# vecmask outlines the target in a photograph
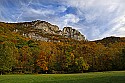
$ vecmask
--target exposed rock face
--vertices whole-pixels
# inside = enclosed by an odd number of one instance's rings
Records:
[[[22,25],[26,27],[31,27],[35,29],[38,29],[44,32],[45,33],[54,34],[58,34],[59,30],[59,27],[55,25],[51,25],[50,23],[44,21],[36,20],[38,21],[26,22],[20,24],[24,24]]]
[[[63,36],[67,38],[71,38],[77,40],[85,40],[85,37],[77,30],[71,28],[73,27],[64,27],[62,32]]]
[[[43,21],[36,21],[35,23],[35,27],[34,28],[43,30],[45,33],[53,34],[57,34],[58,30],[59,32],[59,27],[55,25],[51,25],[50,23]]]
[[[23,27],[29,27],[37,31],[35,31],[35,32],[30,30],[30,33],[26,34],[27,36],[34,39],[40,40],[43,41],[41,40],[45,41],[49,41],[49,39],[41,36],[42,35],[37,34],[38,32],[44,34],[49,34],[58,35],[62,36],[66,38],[70,38],[81,41],[81,40],[85,40],[85,37],[77,30],[71,28],[73,27],[64,27],[62,31],[58,29],[60,28],[59,27],[55,25],[53,25],[47,22],[38,20],[36,21],[29,22],[19,23],[19,24],[23,26],[21,27],[25,26]]]

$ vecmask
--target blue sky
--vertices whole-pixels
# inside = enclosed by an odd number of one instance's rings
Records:
[[[83,34],[84,34],[87,39],[90,40],[102,39],[102,38],[110,36],[116,36],[125,37],[125,0],[0,0],[0,21],[11,22],[20,22],[25,21],[40,20],[44,20],[56,25],[58,25],[60,28],[61,29],[66,26],[70,26],[78,30]]]

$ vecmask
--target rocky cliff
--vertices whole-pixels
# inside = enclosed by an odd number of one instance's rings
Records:
[[[77,40],[85,40],[85,38],[78,30],[74,29],[71,28],[73,27],[64,27],[62,33],[63,36],[67,38],[71,38]]]
[[[54,25],[51,24],[45,21],[42,21],[38,20],[36,21],[28,22],[16,23],[17,26],[18,24],[18,26],[15,31],[21,32],[22,34],[22,35],[38,40],[44,41],[48,41],[52,40],[53,37],[53,40],[57,39],[57,37],[60,38],[64,38],[62,37],[66,38],[70,38],[72,39],[82,41],[80,40],[85,40],[84,34],[83,36],[78,30],[74,29],[71,27],[64,27],[63,30],[60,30],[58,26]]]

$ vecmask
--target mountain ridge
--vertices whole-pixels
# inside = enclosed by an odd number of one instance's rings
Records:
[[[28,22],[24,22],[12,23],[0,22],[0,24],[2,23],[4,24],[2,25],[7,24],[11,30],[12,31],[17,32],[26,37],[27,37],[37,40],[45,41],[49,41],[52,42],[50,41],[59,42],[64,40],[62,39],[71,39],[81,41],[88,41],[79,31],[71,27],[64,27],[61,31],[60,28],[56,25],[54,25],[46,21],[36,20],[34,21]],[[102,39],[90,41],[91,42],[101,43],[105,44],[111,42],[113,43],[118,42],[125,42],[125,37],[121,37],[109,36],[111,37],[107,37]],[[11,25],[13,26],[10,26]]]
[[[56,25],[52,25],[51,23],[45,21],[37,20],[35,21],[27,22],[11,23],[5,23],[8,24],[12,24],[16,26],[15,28],[17,28],[13,31],[18,32],[19,32],[24,36],[35,39],[36,40],[47,41],[51,41],[49,40],[50,38],[44,36],[47,35],[60,36],[61,38],[65,37],[63,38],[68,38],[80,41],[86,41],[85,37],[77,30],[72,28],[73,27],[64,27],[63,30],[59,30],[61,29]]]

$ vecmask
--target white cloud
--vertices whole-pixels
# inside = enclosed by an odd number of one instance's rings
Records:
[[[62,12],[66,11],[67,8],[64,6],[60,6],[54,11],[58,12]]]
[[[111,29],[114,30],[113,34],[115,34],[117,36],[125,36],[125,16],[121,16],[115,20],[116,25]]]
[[[84,34],[88,35],[87,36],[90,40],[103,38],[104,37],[113,35],[117,36],[121,35],[119,36],[124,36],[125,21],[124,21],[125,19],[123,18],[125,14],[124,9],[125,11],[125,0],[97,0],[99,1],[95,0],[67,0],[67,2],[63,4],[69,5],[69,6],[77,8],[78,12],[77,11],[78,15],[77,17],[84,16],[86,21],[82,22],[90,29],[84,29]],[[78,18],[81,20],[82,20],[82,18]],[[87,24],[86,24],[83,22],[87,22]],[[82,25],[81,26],[82,28]]]
[[[81,29],[79,27],[75,26],[73,26],[73,25],[78,23],[80,19],[78,19],[80,18],[73,14],[67,14],[63,16],[59,18],[60,17],[55,17],[51,19],[48,20],[53,24],[57,25],[62,29],[64,27],[68,26],[73,27],[77,29]]]
[[[46,18],[48,20],[52,23],[56,24],[62,28],[62,27],[67,26],[71,26],[77,29],[83,29],[80,31],[84,31],[82,33],[86,35],[89,40],[98,39],[108,36],[124,36],[124,28],[125,18],[124,20],[125,11],[124,13],[125,7],[125,0],[90,0],[59,0],[60,2],[59,1],[60,6],[54,9],[51,4],[49,7],[41,9],[28,9],[27,8],[26,13],[31,13],[31,15],[38,15],[42,17],[42,16],[46,17],[46,15],[53,15],[55,16],[50,19]],[[59,13],[66,11],[67,7],[73,7],[77,9],[77,15],[73,14],[66,14],[63,16],[58,16]],[[83,21],[79,24],[79,20],[80,22],[81,20],[85,20]],[[36,0],[38,1],[40,0]],[[39,5],[41,5],[40,3]]]
[[[108,23],[107,24],[106,26],[109,27],[105,30],[107,31],[105,31],[100,35],[99,35],[97,39],[99,39],[110,36],[117,36],[121,37],[119,36],[123,37],[124,36],[125,38],[125,17],[124,16],[120,16],[116,18],[115,18]]]
[[[125,36],[124,32],[125,32],[125,9],[125,0],[45,0],[47,1],[41,0],[32,0],[32,3],[28,6],[27,7],[29,0],[15,0],[16,6],[18,11],[16,11],[12,9],[13,13],[9,10],[5,8],[5,6],[6,5],[8,6],[10,3],[6,0],[1,0],[0,7],[0,20],[12,20],[17,18],[23,11],[23,13],[20,17],[19,21],[31,20],[38,19],[45,20],[57,25],[61,27],[62,28],[65,26],[71,26],[82,31],[82,33],[86,35],[89,40],[99,39],[108,36]],[[77,13],[64,13],[67,9],[68,7],[72,7],[76,9],[75,12]],[[3,16],[3,11],[6,16]],[[9,0],[11,2],[14,0],[11,1]],[[6,4],[4,5],[2,4]],[[5,14],[6,13],[8,14]],[[61,15],[62,14],[64,15]]]
[[[32,14],[41,15],[45,16],[50,14],[54,15],[52,14],[56,13],[52,10],[40,9],[35,9],[31,8],[29,9],[28,7],[27,12]]]
[[[69,24],[70,23],[77,23],[79,20],[80,19],[76,16],[72,14],[66,14],[66,15],[62,17],[62,21],[63,19],[65,23],[65,26]]]

